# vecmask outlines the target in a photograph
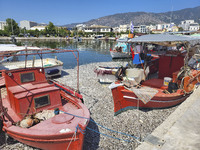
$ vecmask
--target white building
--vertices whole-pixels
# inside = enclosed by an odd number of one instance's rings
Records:
[[[119,27],[114,27],[112,28],[114,33],[119,33],[120,32]]]
[[[149,33],[149,31],[146,25],[140,25],[139,28],[140,26],[139,31],[141,33]]]
[[[175,23],[170,23],[172,24],[168,23],[166,24],[157,24],[155,29],[158,30],[162,30],[170,28],[170,25]]]
[[[29,29],[31,30],[36,30],[36,29],[40,31],[45,29],[46,26],[34,26]]]
[[[26,30],[30,30],[32,26],[33,27],[39,25],[35,22],[24,20],[22,21],[20,21],[20,27],[21,29],[25,28]]]
[[[200,28],[199,24],[197,23],[191,23],[189,27],[189,31],[198,31]]]
[[[178,26],[183,28],[183,30],[191,31],[195,31],[199,30],[199,24],[194,22],[194,20],[184,20],[186,21],[181,21],[181,24]]]
[[[83,31],[86,26],[85,24],[79,24],[77,25],[76,26],[77,30],[79,31]]]
[[[125,32],[129,30],[130,26],[129,24],[127,25],[128,24],[124,25],[120,25],[119,28],[119,32]]]
[[[101,32],[99,33],[111,32],[111,27],[98,25],[93,25],[89,27],[85,27],[84,30],[84,32],[88,32],[86,33],[91,32],[89,33],[94,33]]]
[[[150,26],[146,26],[146,27],[149,31],[156,30],[156,25],[148,25]]]
[[[4,30],[4,28],[7,24],[6,21],[0,21],[0,30]]]

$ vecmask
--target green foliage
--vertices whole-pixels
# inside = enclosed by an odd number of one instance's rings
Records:
[[[63,28],[57,28],[56,31],[57,29],[57,33],[59,37],[66,37],[67,35],[67,30]]]
[[[0,30],[0,36],[10,36],[4,31],[6,30]]]
[[[14,19],[9,18],[5,20],[7,21],[6,22],[7,24],[4,29],[6,34],[9,36],[12,35],[18,35],[20,33],[18,24],[16,22]]]
[[[183,28],[181,27],[180,26],[178,30],[180,31],[183,31]]]
[[[49,22],[49,23],[45,29],[47,34],[51,35],[49,36],[54,36],[56,33],[56,28],[52,22]]]

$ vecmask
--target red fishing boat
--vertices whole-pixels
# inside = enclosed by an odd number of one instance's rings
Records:
[[[109,86],[112,91],[113,98],[114,104],[114,109],[115,115],[119,114],[119,113],[128,109],[137,108],[148,108],[152,109],[159,108],[167,108],[178,105],[186,99],[192,92],[198,80],[200,73],[200,71],[193,70],[187,66],[187,62],[185,58],[188,58],[188,53],[177,51],[177,53],[173,51],[173,55],[167,54],[160,56],[159,61],[158,78],[150,78],[144,81],[138,82],[138,85],[133,84],[126,85],[128,84],[119,81],[114,83]],[[196,39],[192,39],[190,38],[172,35],[166,35],[163,34],[159,35],[147,35],[132,39],[130,42],[134,42],[159,43],[165,44],[168,46],[173,43],[173,45],[180,42],[188,43],[196,41]],[[172,81],[168,80],[170,77]],[[183,69],[180,68],[183,67]]]
[[[3,129],[8,135],[17,140],[28,145],[38,148],[46,150],[56,150],[54,149],[64,150],[69,149],[78,150],[82,149],[84,138],[84,131],[89,122],[90,114],[86,106],[82,102],[82,95],[79,94],[79,92],[69,87],[63,85],[53,80],[47,82],[45,75],[44,68],[38,67],[40,68],[25,68],[10,70],[6,70],[2,71],[1,87],[6,86],[7,94],[5,98],[0,98],[0,105],[1,117],[3,121]],[[47,53],[68,52],[79,52],[74,50],[55,50]],[[43,54],[48,52],[37,52],[37,54]],[[25,55],[31,55],[33,54],[27,53]],[[76,57],[78,62],[79,58]],[[77,84],[78,86],[78,79]]]

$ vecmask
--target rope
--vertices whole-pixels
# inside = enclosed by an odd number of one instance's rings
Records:
[[[69,113],[59,110],[56,110],[62,112],[69,115],[80,118],[89,120],[99,126],[109,131],[113,132],[127,136],[134,138],[138,143],[139,141],[138,140],[139,138],[135,136],[132,136],[132,135],[117,131],[110,129],[104,126],[99,124],[92,120],[89,119],[91,118],[88,118],[81,116],[76,115]],[[101,133],[88,127],[85,128],[89,128],[88,129],[100,134],[110,137],[115,138],[111,136]],[[78,126],[77,128],[81,130],[79,131],[83,131],[81,133],[83,132],[83,134],[85,130],[83,130]],[[128,140],[124,140],[125,141],[130,141]],[[118,139],[120,138],[116,138],[117,140]],[[122,140],[124,139],[120,139],[121,140]]]
[[[73,135],[71,139],[69,144],[68,145],[67,149],[65,150],[68,150],[70,146],[72,141],[73,141],[73,137],[75,142],[77,130],[77,126],[76,129],[76,130]]]
[[[126,140],[114,137],[103,133],[97,131],[88,127],[85,127],[88,129],[94,132],[101,134],[110,138],[117,139],[118,140],[122,140],[126,142],[133,142],[129,140]]]
[[[82,134],[85,134],[85,130],[82,129],[78,126],[80,125],[77,125],[76,130],[78,130],[79,129]]]

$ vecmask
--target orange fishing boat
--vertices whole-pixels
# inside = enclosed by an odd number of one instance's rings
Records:
[[[114,103],[114,111],[116,115],[128,109],[137,108],[147,108],[154,109],[163,108],[167,108],[178,105],[182,102],[191,94],[194,89],[196,83],[199,81],[200,71],[194,70],[190,68],[187,64],[188,53],[186,51],[182,52],[178,51],[174,51],[173,55],[169,54],[161,55],[159,59],[159,63],[158,76],[157,78],[153,78],[149,77],[149,79],[143,80],[139,80],[136,85],[135,82],[130,85],[131,81],[127,84],[123,82],[118,81],[110,85],[110,89],[112,90],[113,99]],[[162,35],[147,35],[132,39],[128,42],[139,42],[154,43],[159,44],[157,43],[165,44],[168,46],[172,44],[175,45],[180,42],[187,43],[196,42],[196,45],[200,40],[180,36],[170,35],[160,34]],[[135,77],[135,81],[136,79],[139,77]]]
[[[7,91],[5,98],[0,98],[0,105],[1,117],[3,121],[3,129],[8,135],[17,140],[28,145],[38,148],[46,150],[53,150],[57,149],[62,150],[70,149],[74,150],[78,150],[82,149],[84,138],[84,131],[89,123],[90,114],[86,106],[82,102],[82,95],[77,91],[69,87],[63,85],[53,80],[49,81],[46,80],[44,68],[38,67],[40,68],[23,68],[11,70],[6,70],[2,71],[1,87],[5,86]],[[74,50],[58,50],[58,52],[79,52]],[[42,54],[48,52],[36,52]],[[57,53],[55,49],[55,51],[49,53]],[[78,62],[79,58],[76,57]],[[78,86],[78,79],[77,84]]]

